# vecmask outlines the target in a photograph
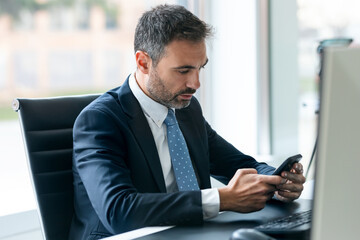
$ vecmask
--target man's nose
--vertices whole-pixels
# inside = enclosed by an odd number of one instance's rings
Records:
[[[187,87],[190,88],[195,89],[195,90],[199,88],[200,86],[200,79],[199,72],[197,71],[195,71],[193,75],[188,79],[187,83]]]

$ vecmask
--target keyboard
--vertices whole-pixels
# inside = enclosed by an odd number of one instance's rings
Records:
[[[294,234],[304,233],[308,233],[310,231],[311,225],[312,214],[312,210],[309,210],[301,212],[292,214],[285,217],[280,218],[276,219],[255,227],[255,229],[264,233],[271,235]]]

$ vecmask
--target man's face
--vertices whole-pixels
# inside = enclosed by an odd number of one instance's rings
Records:
[[[149,73],[149,77],[145,84],[146,90],[149,96],[156,101],[168,107],[177,109],[187,107],[190,103],[192,96],[200,86],[199,77],[200,70],[206,65],[207,61],[206,50],[206,46],[204,41],[200,42],[194,42],[183,40],[175,40],[166,46],[165,51],[165,55],[161,58],[156,67],[151,66]]]

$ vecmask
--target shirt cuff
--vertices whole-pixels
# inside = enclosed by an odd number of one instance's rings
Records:
[[[218,215],[219,214],[220,202],[219,194],[218,189],[214,188],[210,188],[212,189],[205,189],[201,190],[202,201],[203,217],[204,220],[212,218]]]

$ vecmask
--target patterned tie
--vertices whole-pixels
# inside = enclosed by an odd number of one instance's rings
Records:
[[[179,190],[182,191],[199,190],[199,188],[193,167],[185,140],[179,127],[173,110],[169,108],[168,114],[164,122],[167,127],[167,137],[172,164],[176,179]]]

